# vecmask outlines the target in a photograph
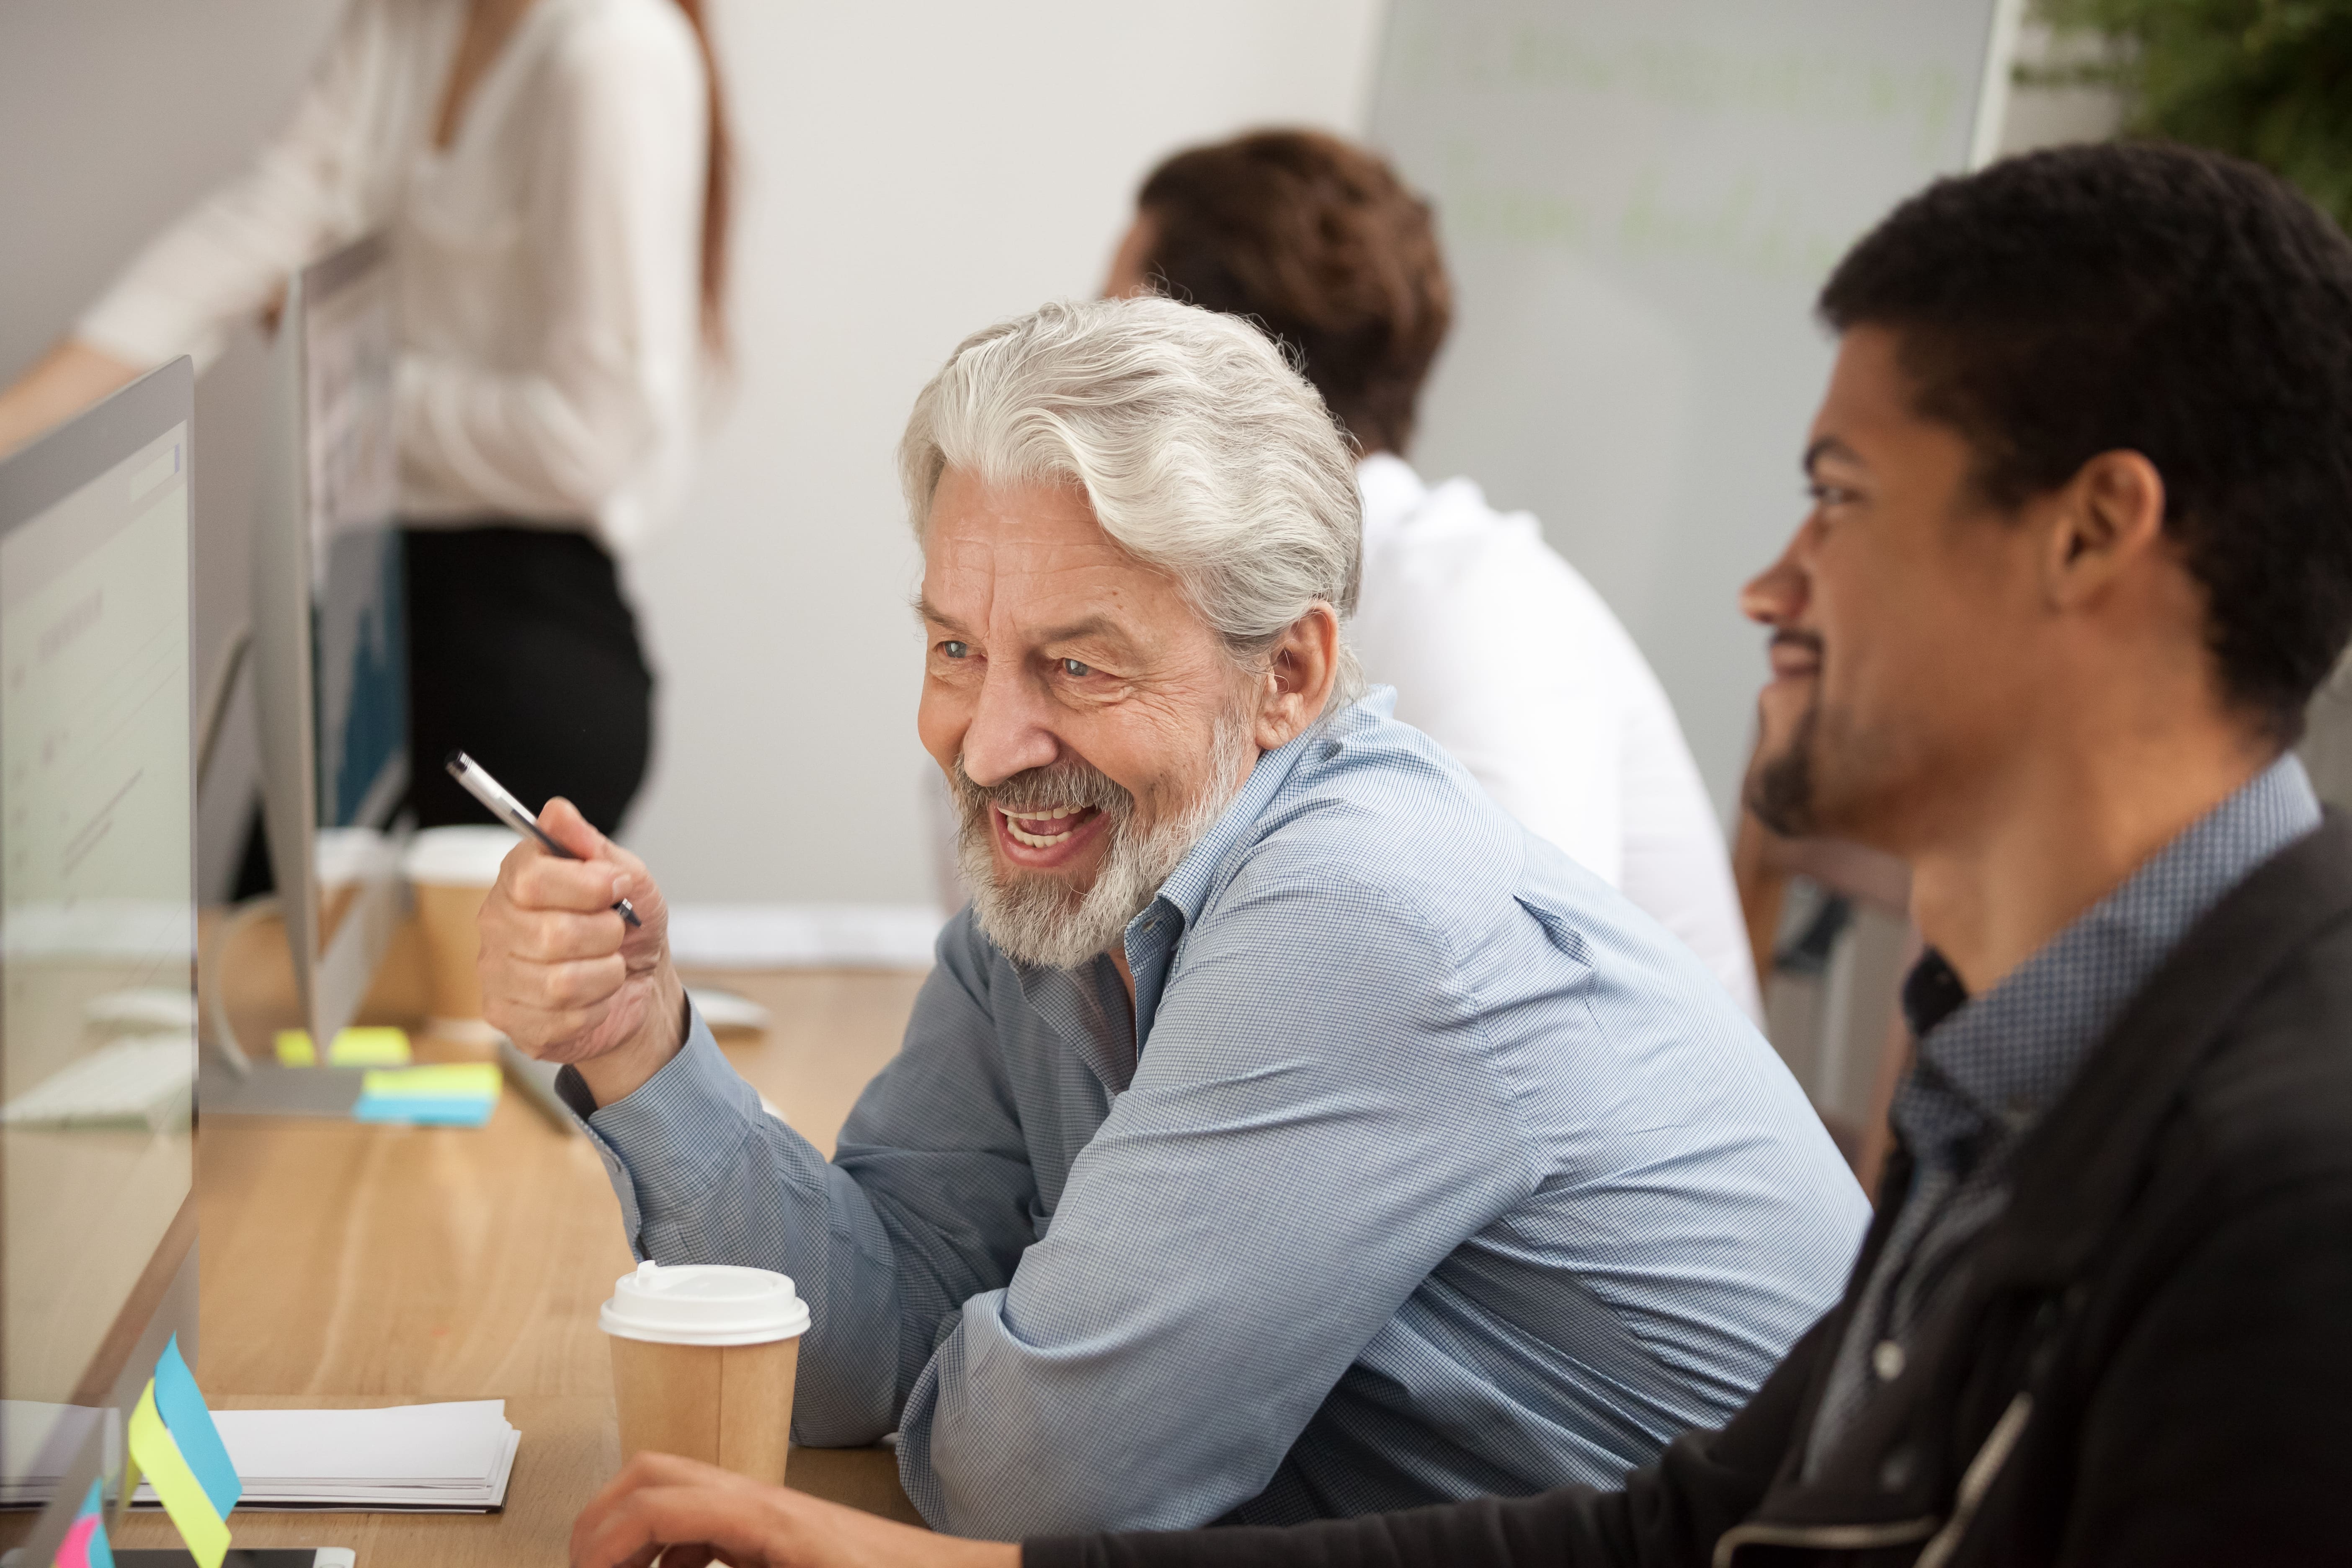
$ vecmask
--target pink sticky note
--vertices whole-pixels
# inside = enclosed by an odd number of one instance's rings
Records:
[[[100,1526],[100,1517],[94,1514],[86,1514],[76,1520],[61,1543],[54,1559],[55,1568],[90,1568],[89,1549],[91,1539]]]

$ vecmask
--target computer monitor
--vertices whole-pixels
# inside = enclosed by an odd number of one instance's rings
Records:
[[[191,728],[191,363],[184,358],[147,376],[0,465],[0,1503],[44,1509],[25,1542],[30,1562],[47,1563],[93,1479],[120,1480],[124,1422],[172,1333],[193,1360],[197,1329],[191,1089],[195,1071],[194,795]]]
[[[268,841],[302,1010],[314,1040],[327,1041],[354,1016],[404,911],[397,814],[408,783],[404,588],[402,549],[395,518],[397,471],[393,404],[397,320],[387,246],[371,236],[303,269],[289,280],[272,364],[269,415],[253,542],[253,642]]]

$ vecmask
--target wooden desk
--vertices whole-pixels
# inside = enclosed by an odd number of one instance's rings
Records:
[[[505,1512],[488,1516],[236,1512],[231,1522],[239,1545],[341,1545],[357,1548],[361,1566],[562,1563],[573,1517],[619,1464],[607,1343],[594,1319],[614,1279],[631,1266],[607,1178],[584,1138],[562,1135],[511,1089],[481,1131],[215,1117],[196,1136],[203,1310],[198,1376],[208,1397],[222,1408],[378,1405],[501,1396],[522,1436]],[[793,1123],[826,1151],[857,1091],[896,1050],[921,977],[904,973],[829,973],[691,975],[757,998],[777,1019],[766,1035],[720,1037],[731,1060]],[[790,1478],[802,1489],[915,1523],[887,1450],[796,1451]],[[120,1545],[172,1545],[166,1522],[145,1515],[130,1522]],[[454,1054],[420,1039],[419,1055]]]

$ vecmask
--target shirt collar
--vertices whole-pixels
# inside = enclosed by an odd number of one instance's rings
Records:
[[[1940,954],[1927,953],[1905,986],[1905,1007],[1921,1032],[1917,1066],[1895,1098],[1895,1121],[1923,1162],[1949,1157],[1957,1145],[1994,1127],[2022,1131],[2065,1089],[2084,1058],[2187,932],[2250,872],[2320,824],[2320,808],[2300,762],[2288,752],[2176,837],[1982,997],[1970,1000]]]
[[[1426,501],[1431,491],[1419,475],[1406,461],[1392,453],[1381,452],[1366,457],[1358,464],[1357,481],[1362,506],[1362,532],[1366,548],[1400,525]]]
[[[1308,747],[1322,743],[1337,713],[1329,713],[1280,748],[1261,753],[1234,801],[1185,856],[1152,900],[1126,928],[1124,943],[1135,985],[1135,1039],[1139,1055],[1145,1046],[1178,946],[1231,861],[1258,838],[1261,819],[1291,777]],[[1352,706],[1376,717],[1387,717],[1393,711],[1394,691],[1381,687]]]
[[[1130,1024],[1127,995],[1108,954],[1098,954],[1076,972],[1013,964],[1023,996],[1116,1094],[1132,1079],[1178,947],[1230,860],[1256,839],[1259,821],[1295,771],[1307,748],[1318,742],[1343,716],[1360,710],[1382,719],[1393,713],[1394,690],[1379,687],[1349,708],[1327,715],[1283,747],[1259,755],[1237,795],[1181,861],[1152,900],[1124,928],[1123,942],[1136,986]]]

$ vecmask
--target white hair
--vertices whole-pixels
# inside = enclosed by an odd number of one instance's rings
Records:
[[[1082,489],[1102,530],[1137,560],[1169,574],[1241,666],[1256,669],[1290,627],[1319,602],[1344,620],[1356,607],[1361,545],[1360,500],[1348,442],[1318,393],[1264,333],[1242,319],[1149,296],[1054,304],[968,337],[918,397],[900,446],[900,473],[915,531],[923,535],[940,476],[952,467],[993,486],[1072,482]],[[1328,715],[1361,695],[1362,678],[1344,637]]]

